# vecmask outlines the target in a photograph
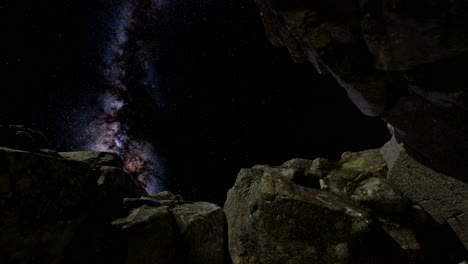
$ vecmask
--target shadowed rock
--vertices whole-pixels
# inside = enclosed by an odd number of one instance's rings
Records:
[[[372,263],[395,263],[399,251],[397,245],[378,226],[365,210],[330,193],[294,184],[275,171],[266,171],[253,168],[241,170],[234,186],[229,192],[224,208],[228,224],[229,248],[233,263]],[[374,248],[376,240],[384,248]]]
[[[224,263],[224,215],[222,209],[216,205],[204,202],[185,202],[179,197],[168,192],[164,192],[154,198],[144,197],[137,199],[126,199],[125,203],[129,212],[126,217],[113,221],[113,225],[123,232],[124,236],[123,244],[127,245],[127,255],[123,257],[125,263]]]

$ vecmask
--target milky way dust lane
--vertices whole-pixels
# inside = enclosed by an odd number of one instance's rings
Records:
[[[102,50],[102,66],[99,73],[102,77],[102,83],[96,84],[96,88],[99,92],[99,106],[98,114],[87,125],[88,144],[85,148],[99,151],[116,152],[124,161],[125,170],[143,184],[150,195],[165,190],[164,181],[164,166],[154,146],[137,128],[143,124],[137,124],[136,117],[144,115],[147,113],[139,113],[138,99],[133,94],[147,94],[153,103],[157,104],[156,92],[158,88],[153,59],[157,52],[156,48],[157,38],[155,34],[164,6],[161,1],[147,0],[127,0],[119,5],[114,12],[113,21],[111,21],[107,39]]]

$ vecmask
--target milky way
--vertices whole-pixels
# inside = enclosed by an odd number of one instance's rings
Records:
[[[102,83],[97,84],[99,109],[85,130],[88,136],[86,148],[101,151],[115,152],[124,159],[125,170],[144,185],[149,194],[154,194],[165,189],[164,182],[164,168],[163,163],[154,146],[138,128],[147,122],[151,122],[151,118],[140,118],[148,113],[141,113],[140,104],[158,104],[156,71],[153,66],[155,60],[157,39],[156,30],[163,7],[162,1],[153,0],[129,0],[117,6],[116,10],[111,10],[114,14],[113,19],[109,24],[109,31],[102,52],[102,66],[99,73],[102,78]],[[137,95],[143,95],[147,100],[141,103]]]

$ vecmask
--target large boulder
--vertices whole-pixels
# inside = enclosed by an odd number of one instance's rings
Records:
[[[95,260],[113,261],[111,252],[116,250],[113,243],[110,221],[118,217],[124,210],[122,202],[125,197],[139,197],[145,194],[121,168],[104,166],[98,162],[92,163],[69,157],[65,158],[56,152],[42,148],[48,147],[41,133],[33,130],[20,127],[7,127],[8,133],[2,135],[7,138],[0,137],[0,143],[7,142],[9,148],[0,147],[0,239],[0,263],[71,263],[88,263]],[[86,153],[73,155],[76,156],[90,156]],[[94,156],[105,157],[106,153],[97,154]],[[24,137],[32,140],[23,142]],[[12,149],[19,146],[22,150]],[[9,133],[15,131],[22,133]],[[20,141],[14,141],[19,137]]]
[[[80,162],[70,161],[23,151],[0,147],[0,208],[1,212],[0,223],[0,263],[29,263],[33,257],[37,263],[60,263],[64,251],[87,216],[90,205],[90,197],[96,190],[96,184],[92,185],[92,175],[88,164]]]
[[[323,159],[308,160],[304,159],[292,159],[279,166],[257,165],[250,169],[241,170],[234,186],[229,192],[224,208],[228,223],[229,245],[230,253],[234,263],[420,263],[459,263],[468,257],[462,242],[466,237],[465,228],[465,214],[461,214],[442,222],[434,218],[424,202],[418,202],[398,189],[399,185],[386,178],[399,166],[398,156],[399,151],[394,149],[390,151],[387,144],[384,148],[355,152],[345,152],[337,163]],[[446,203],[444,211],[454,208]],[[390,173],[387,167],[386,160],[390,160]],[[415,186],[407,185],[405,190],[409,190]],[[358,231],[354,230],[356,226],[362,227]],[[447,194],[445,199],[454,194]],[[367,225],[361,225],[363,220]]]
[[[282,263],[395,263],[404,259],[400,254],[397,244],[381,230],[372,217],[363,209],[352,203],[327,192],[294,184],[279,168],[276,172],[271,168],[265,169],[257,168],[241,170],[234,186],[229,192],[224,208],[228,224],[229,249],[233,263],[237,264],[250,263],[263,263],[267,264]]]
[[[145,197],[138,199],[126,199],[125,203],[129,212],[126,217],[113,221],[113,225],[124,234],[123,244],[127,246],[126,253],[122,255],[125,263],[214,263],[224,263],[225,254],[224,235],[224,216],[223,211],[220,207],[210,203],[202,202],[185,202],[179,197],[166,192],[151,197]]]

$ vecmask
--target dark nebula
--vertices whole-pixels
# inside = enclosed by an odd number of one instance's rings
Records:
[[[150,112],[139,113],[139,105],[147,100],[146,105],[158,105],[156,72],[153,65],[157,56],[157,33],[163,6],[160,1],[152,0],[132,0],[127,2],[123,2],[112,10],[115,14],[113,20],[108,21],[109,27],[108,36],[101,49],[102,61],[100,72],[102,79],[97,85],[99,108],[95,118],[84,128],[88,139],[85,148],[100,151],[109,151],[118,153],[123,159],[126,171],[135,177],[146,186],[148,193],[153,194],[165,190],[164,183],[164,167],[152,143],[146,139],[148,137],[134,128],[141,127],[147,120],[142,115],[152,114]],[[143,95],[146,99],[138,99]]]

